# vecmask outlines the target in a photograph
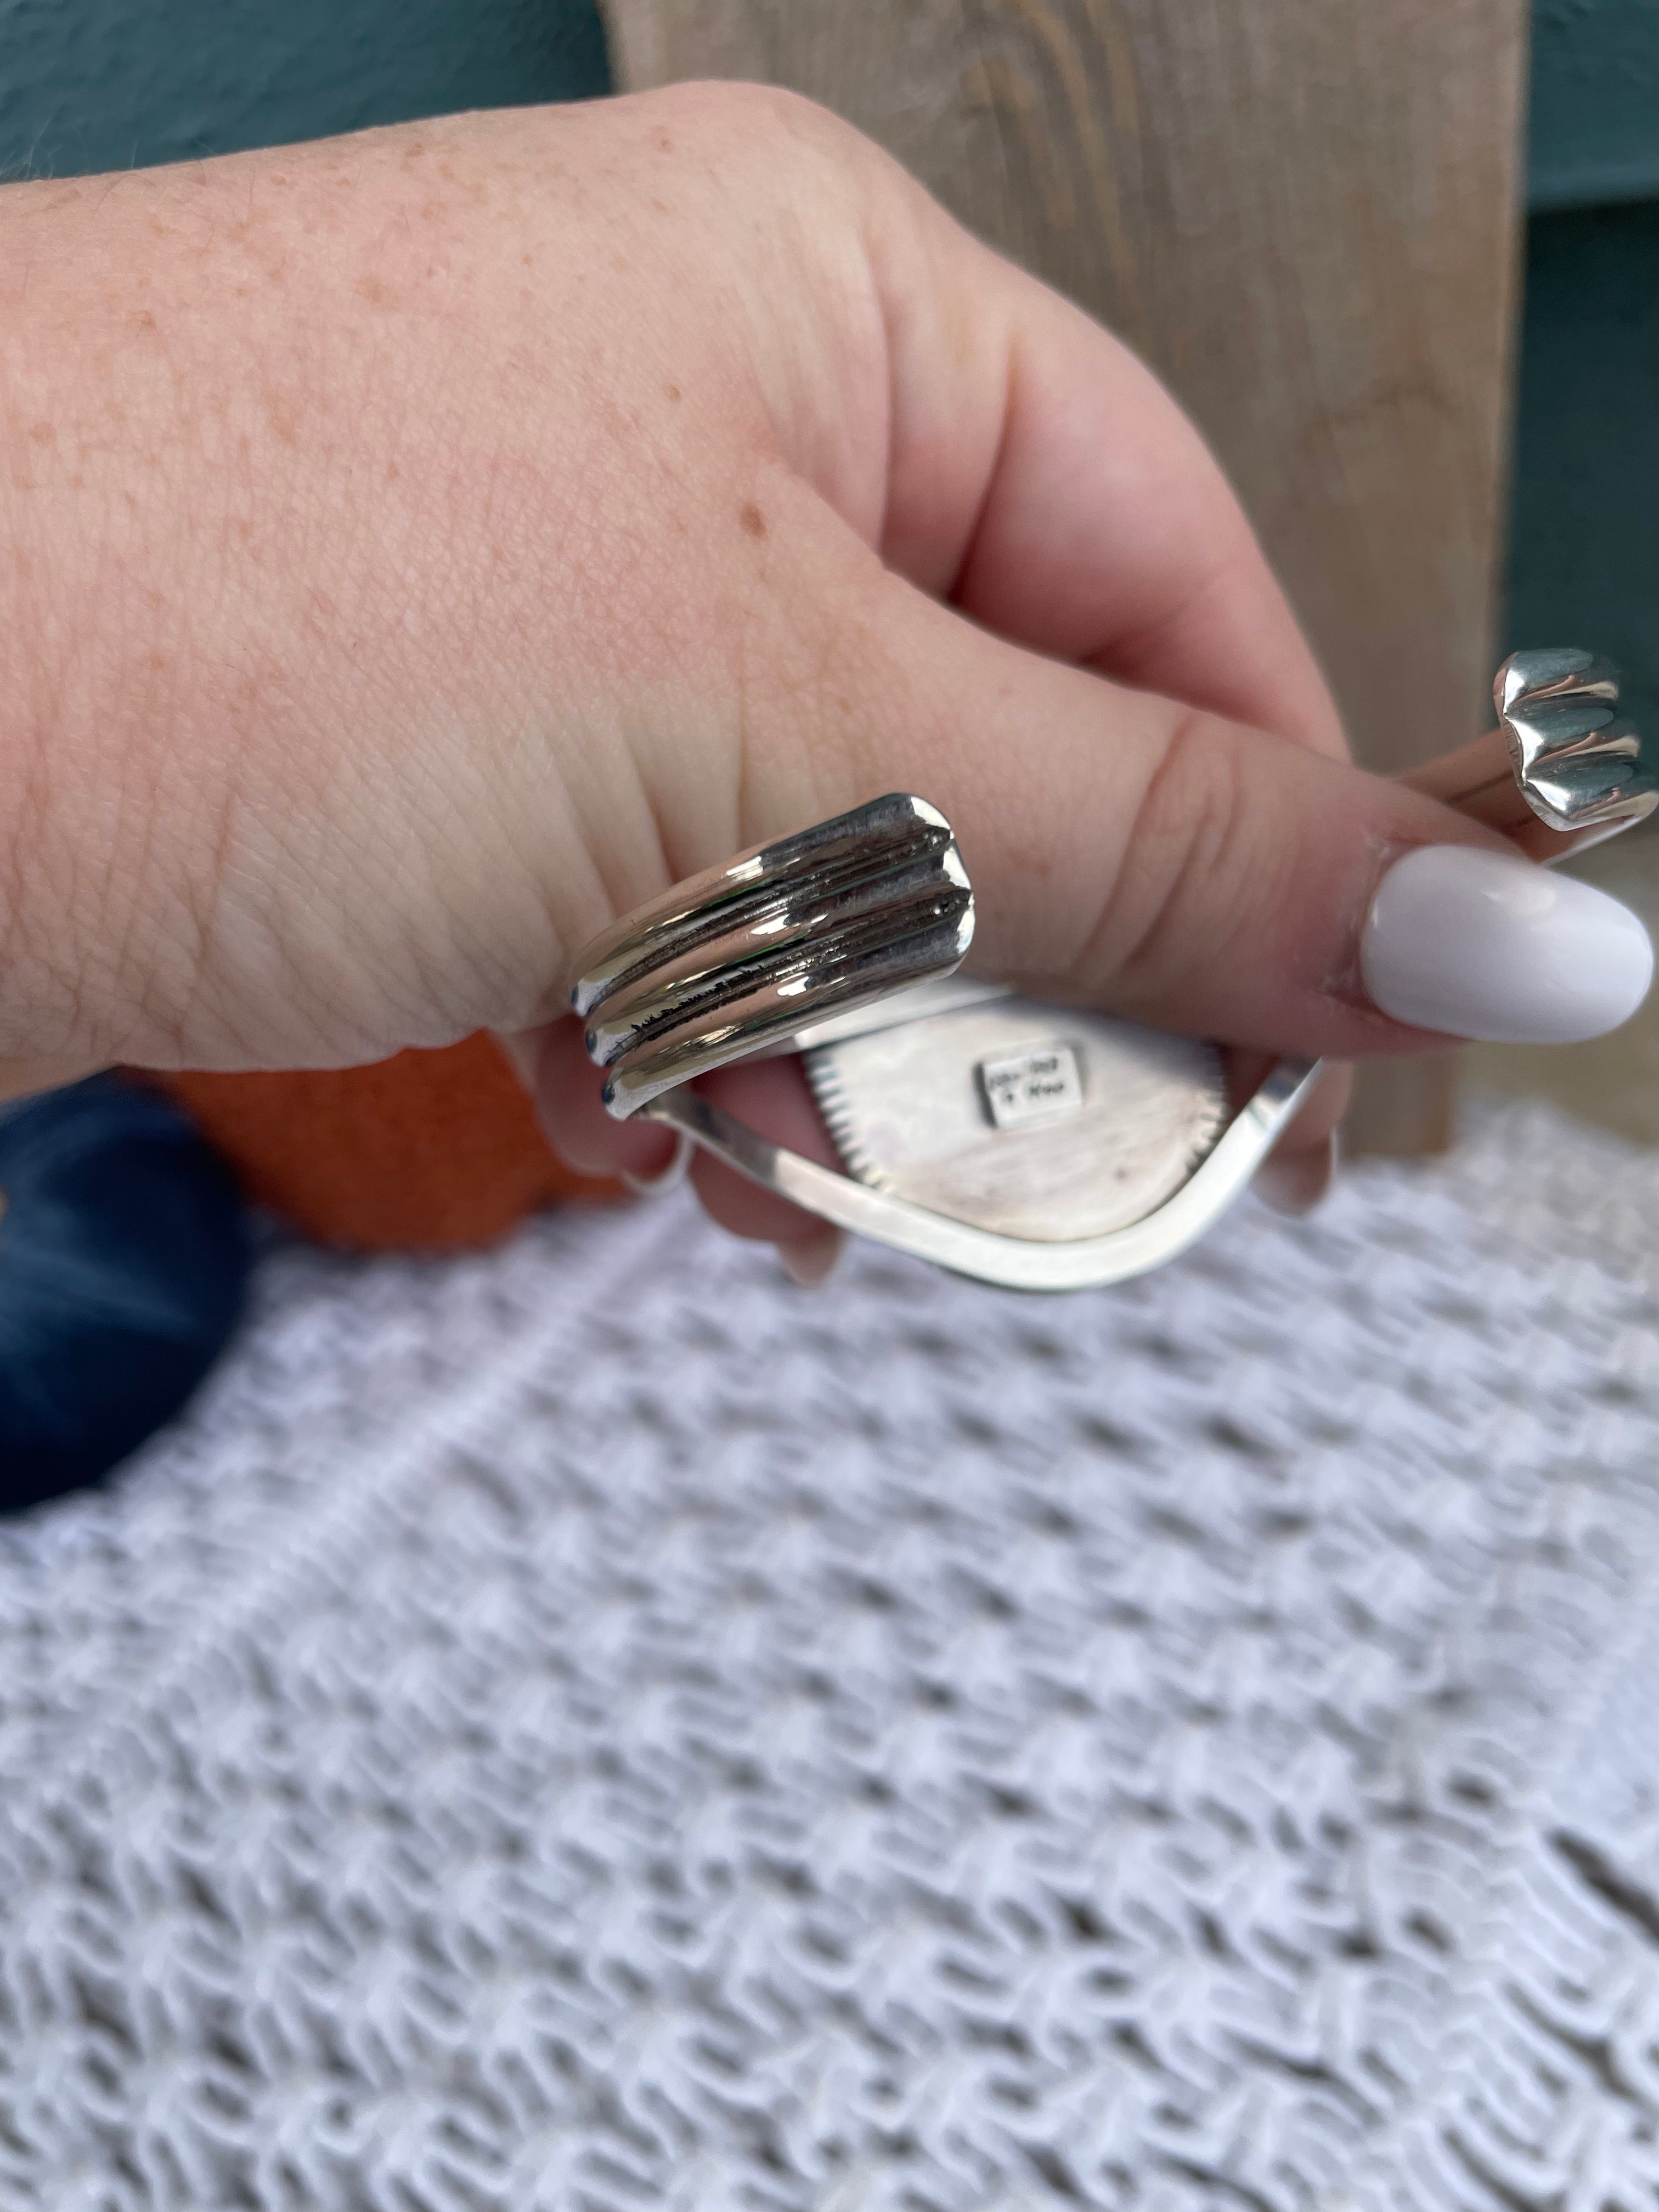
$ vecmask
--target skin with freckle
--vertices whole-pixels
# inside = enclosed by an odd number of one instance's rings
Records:
[[[1224,481],[1180,412],[1115,340],[966,235],[882,154],[809,104],[755,88],[701,86],[582,108],[473,116],[152,173],[0,187],[0,1062],[14,1091],[116,1060],[162,1067],[337,1066],[490,1028],[506,1035],[575,1165],[650,1170],[661,1134],[608,1124],[562,1006],[573,960],[588,936],[680,876],[891,788],[918,791],[951,815],[977,890],[981,970],[1244,1048],[1347,1055],[1424,1044],[1364,1002],[1353,946],[1381,869],[1413,844],[1496,842],[1429,800],[1352,770],[1321,680]],[[731,1072],[748,1111],[822,1148],[805,1098],[780,1069]],[[704,1175],[704,1196],[736,1226],[803,1243],[802,1220]]]

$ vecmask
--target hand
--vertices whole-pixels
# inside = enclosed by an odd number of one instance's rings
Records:
[[[1424,1045],[1366,999],[1357,946],[1382,871],[1412,846],[1499,843],[1431,801],[1347,767],[1331,701],[1234,501],[1192,428],[1140,364],[1087,319],[971,240],[876,149],[813,106],[772,92],[708,85],[580,108],[474,116],[117,179],[10,185],[0,196],[0,626],[9,670],[0,708],[0,1048],[15,1087],[118,1060],[167,1068],[349,1064],[491,1026],[514,1040],[555,1143],[579,1167],[653,1171],[665,1134],[607,1121],[563,1004],[574,956],[613,917],[692,871],[892,787],[918,791],[951,816],[979,896],[978,969],[1256,1051],[1352,1055]],[[799,1078],[777,1063],[720,1078],[727,1101],[803,1151],[826,1151]],[[705,1163],[697,1186],[717,1218],[815,1260],[823,1227]],[[1333,1085],[1295,1135],[1304,1155],[1322,1143],[1340,1105]]]

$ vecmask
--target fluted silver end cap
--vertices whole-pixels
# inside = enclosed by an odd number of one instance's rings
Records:
[[[1616,672],[1607,660],[1578,647],[1517,651],[1502,664],[1494,684],[1494,701],[1517,783],[1529,807],[1551,830],[1564,833],[1636,821],[1651,813],[1659,803],[1659,780],[1643,755],[1641,738],[1633,726],[1618,713],[1619,687]]]
[[[916,983],[950,975],[968,951],[974,923],[973,895],[948,822],[938,810],[913,795],[892,793],[797,835],[759,848],[691,878],[618,922],[586,949],[571,1003],[586,1019],[588,1054],[606,1072],[605,1105],[623,1119],[664,1092],[732,1060],[775,1049],[808,1025],[873,1004]]]

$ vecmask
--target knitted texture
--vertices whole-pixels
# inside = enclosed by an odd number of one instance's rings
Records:
[[[1538,1111],[1499,1113],[1443,1166],[1364,1168],[1306,1225],[1245,1208],[1183,1262],[1115,1292],[1023,1302],[863,1249],[823,1294],[790,1293],[766,1257],[706,1231],[684,1203],[538,1220],[496,1252],[432,1264],[281,1253],[264,1264],[257,1320],[194,1412],[108,1493],[67,1499],[0,1532],[0,2204],[8,2212],[608,2212],[1133,2208],[1135,2212],[1650,2211],[1659,2185],[1659,1164]]]

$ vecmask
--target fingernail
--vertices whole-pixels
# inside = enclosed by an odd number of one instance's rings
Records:
[[[831,1228],[824,1235],[799,1243],[779,1247],[780,1265],[790,1280],[801,1288],[815,1288],[825,1281],[839,1261],[845,1241],[843,1233]]]
[[[1400,1022],[1466,1038],[1508,1042],[1565,1043],[1600,1036],[1629,1019],[1645,999],[1652,976],[1653,951],[1642,921],[1624,905],[1588,884],[1510,856],[1449,845],[1415,849],[1394,864],[1382,879],[1362,938],[1361,971],[1367,993],[1381,1011]]]
[[[1338,1159],[1338,1141],[1334,1132],[1320,1145],[1285,1158],[1274,1154],[1256,1171],[1255,1191],[1271,1209],[1286,1216],[1302,1216],[1312,1212],[1327,1194],[1335,1174]]]
[[[674,1132],[674,1147],[664,1166],[654,1173],[643,1176],[623,1170],[620,1179],[633,1195],[647,1200],[667,1195],[685,1181],[696,1148],[691,1138],[683,1131]]]

